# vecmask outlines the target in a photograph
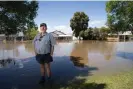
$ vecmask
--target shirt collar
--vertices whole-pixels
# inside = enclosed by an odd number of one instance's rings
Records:
[[[48,33],[46,31],[42,36],[44,36]],[[39,33],[39,36],[41,36],[41,33]]]

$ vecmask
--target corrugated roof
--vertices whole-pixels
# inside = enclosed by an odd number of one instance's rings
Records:
[[[50,33],[55,37],[59,37],[57,36],[59,35],[53,32]]]
[[[64,33],[60,31],[54,30],[56,31],[50,32],[54,37],[72,37],[72,35],[70,33],[69,35]]]
[[[66,35],[66,34],[60,31],[57,30],[53,31],[53,32],[59,35]]]
[[[72,35],[59,35],[59,37],[72,37]]]
[[[121,32],[119,32],[119,35],[132,35],[131,31],[127,31],[123,33]]]
[[[131,31],[125,31],[124,33],[120,32],[118,34],[119,35],[133,35]],[[113,34],[112,35],[118,35],[116,34],[117,33]],[[110,36],[111,34],[107,34]]]

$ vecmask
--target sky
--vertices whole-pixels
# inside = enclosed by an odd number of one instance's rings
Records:
[[[61,31],[67,34],[71,34],[72,32],[72,31],[70,27],[70,20],[73,16],[75,12],[80,11],[86,12],[84,13],[87,14],[90,20],[88,23],[89,23],[89,27],[100,27],[105,26],[106,18],[107,20],[107,15],[105,10],[106,6],[105,8],[106,1],[39,1],[39,5],[38,14],[36,18],[35,17],[35,22],[39,27],[40,23],[46,23],[48,27],[48,32],[53,32],[51,31],[57,30]]]

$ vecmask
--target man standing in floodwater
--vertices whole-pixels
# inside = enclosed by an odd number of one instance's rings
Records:
[[[34,38],[33,42],[36,58],[36,59],[40,65],[41,77],[40,81],[38,82],[40,83],[44,83],[45,81],[45,70],[47,75],[48,80],[52,79],[51,78],[51,73],[50,64],[53,60],[53,56],[52,58],[54,50],[54,46],[56,43],[56,42],[52,34],[46,32],[47,28],[47,27],[46,23],[41,23],[40,26],[40,31]]]

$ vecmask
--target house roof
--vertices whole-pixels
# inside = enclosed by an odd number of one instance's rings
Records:
[[[121,32],[119,32],[119,35],[132,35],[131,31],[127,31],[123,33]]]
[[[50,33],[55,37],[58,37],[59,35],[53,32]]]
[[[131,31],[125,31],[124,33],[120,32],[119,31],[118,35],[129,35],[133,35]],[[112,34],[113,35],[117,35],[117,34]],[[108,34],[108,35],[112,35],[111,34]]]
[[[73,35],[59,35],[59,37],[71,37]]]
[[[52,32],[49,32],[55,37],[71,37],[73,35],[69,35],[57,30],[56,30]]]
[[[60,31],[56,30],[52,32],[59,35],[67,35],[64,33]]]

